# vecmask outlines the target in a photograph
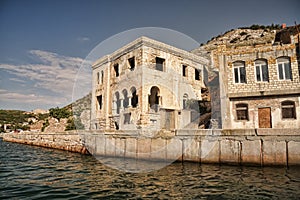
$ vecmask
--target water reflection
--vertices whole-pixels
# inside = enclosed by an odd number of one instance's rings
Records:
[[[230,199],[234,198],[243,199],[297,199],[300,195],[300,168],[294,167],[289,169],[281,168],[240,167],[234,166],[202,165],[191,163],[174,163],[159,170],[148,173],[127,173],[115,170],[107,167],[91,156],[84,155],[62,151],[29,146],[4,142],[0,141],[0,198],[33,199],[41,199],[45,198],[50,199],[87,199],[100,198],[129,199],[152,198],[167,199],[171,198],[180,199]]]

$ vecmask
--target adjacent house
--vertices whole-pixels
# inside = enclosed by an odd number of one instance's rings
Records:
[[[300,26],[284,27],[280,30],[255,30],[256,38],[244,29],[235,30],[231,35],[236,35],[233,39],[226,35],[219,43],[210,49],[211,62],[219,71],[222,129],[269,128],[300,128],[300,76],[299,53],[299,32]]]

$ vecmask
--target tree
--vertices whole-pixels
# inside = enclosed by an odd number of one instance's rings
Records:
[[[68,123],[65,129],[65,131],[72,130],[80,130],[84,129],[84,125],[82,124],[80,119],[75,119],[75,121],[72,117],[71,119],[68,119],[67,123]]]
[[[58,107],[54,108],[50,108],[49,110],[49,114],[50,116],[55,118],[59,120],[58,121],[60,121],[60,119],[64,118],[68,118],[72,115],[70,111],[65,108],[61,108],[61,109]]]

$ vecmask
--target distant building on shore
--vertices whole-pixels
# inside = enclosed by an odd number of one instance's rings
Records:
[[[49,110],[37,109],[36,109],[32,111],[32,113],[37,114],[44,114],[49,113]]]

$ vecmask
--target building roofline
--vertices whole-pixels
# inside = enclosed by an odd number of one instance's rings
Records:
[[[159,41],[143,36],[142,36],[118,49],[112,53],[108,55],[106,55],[102,57],[93,63],[92,67],[93,69],[100,65],[102,65],[123,55],[127,53],[143,46],[145,46],[153,48],[160,50],[165,51],[174,55],[179,56],[204,65],[208,65],[209,64],[209,60],[205,58],[201,57],[198,56],[185,50],[175,47]]]

